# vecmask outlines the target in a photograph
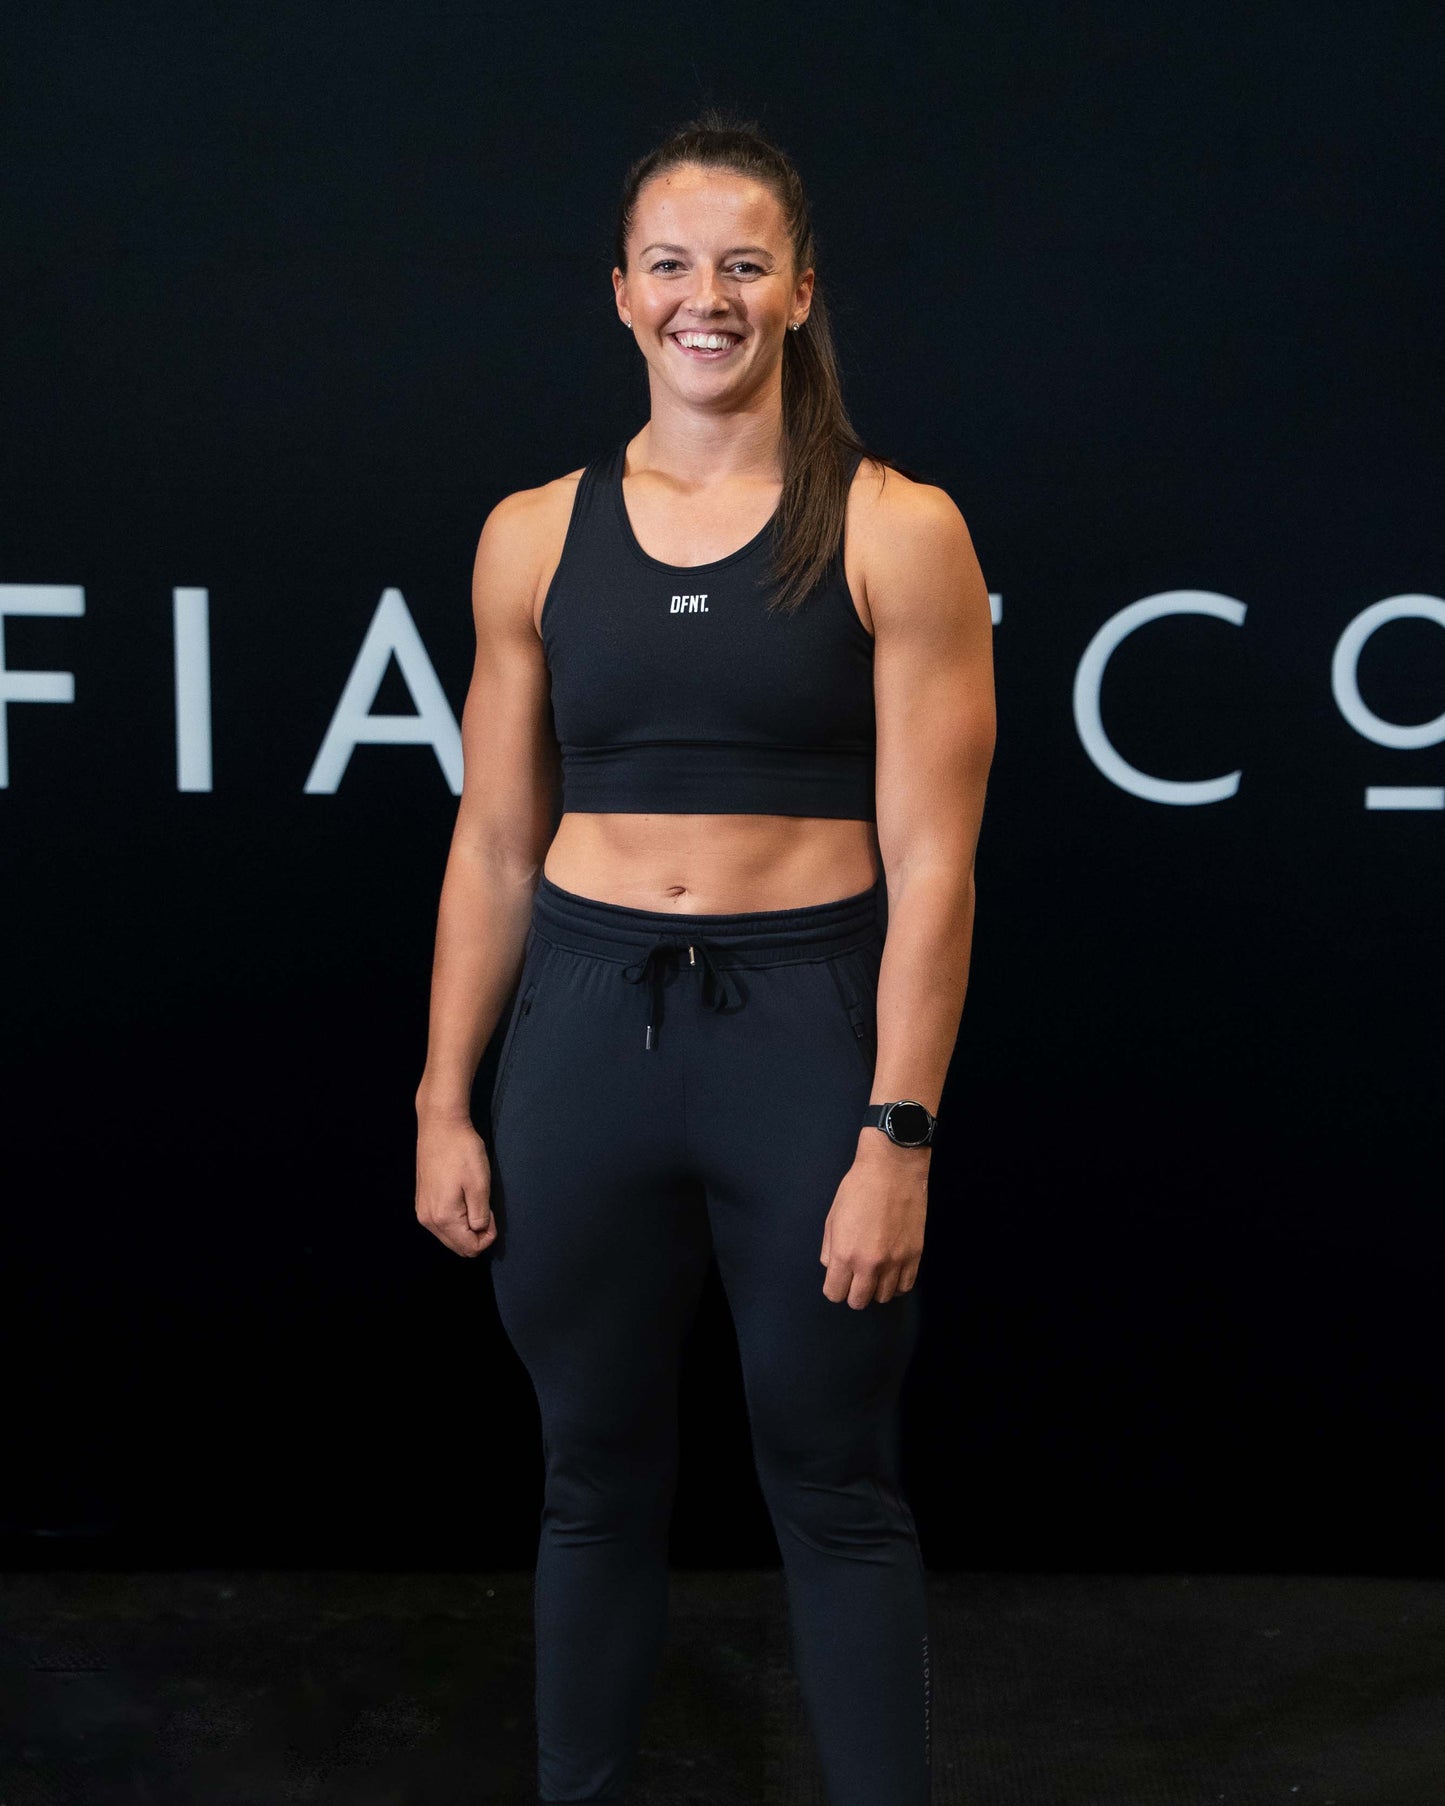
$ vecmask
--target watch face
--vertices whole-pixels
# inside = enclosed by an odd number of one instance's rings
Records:
[[[929,1115],[922,1105],[912,1101],[902,1101],[893,1104],[888,1114],[887,1126],[892,1138],[899,1142],[907,1144],[921,1144],[925,1142],[929,1132]]]

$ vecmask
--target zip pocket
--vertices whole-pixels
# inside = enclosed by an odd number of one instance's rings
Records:
[[[499,1058],[498,1074],[494,1085],[490,1108],[491,1125],[494,1131],[499,1118],[502,1103],[515,1061],[518,1044],[531,1011],[540,980],[534,977],[524,989],[510,1027],[505,1045]]]
[[[848,955],[836,955],[824,961],[832,979],[859,1055],[871,1078],[876,1062],[876,1053],[866,1000],[857,983],[857,968]]]

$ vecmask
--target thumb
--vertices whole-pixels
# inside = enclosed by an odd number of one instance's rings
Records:
[[[463,1194],[468,1225],[474,1232],[483,1233],[491,1226],[492,1216],[487,1182],[483,1179],[470,1179],[464,1182]]]

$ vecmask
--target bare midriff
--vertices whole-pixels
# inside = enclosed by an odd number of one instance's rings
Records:
[[[876,826],[872,821],[758,814],[638,814],[565,812],[543,862],[544,875],[554,884],[573,893],[629,907],[685,913],[734,913],[810,906],[854,895],[871,888],[880,870]]]

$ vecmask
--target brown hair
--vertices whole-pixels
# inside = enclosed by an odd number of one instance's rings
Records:
[[[824,575],[842,542],[851,455],[866,451],[845,410],[828,309],[816,272],[809,314],[799,331],[786,331],[782,362],[783,482],[776,523],[772,569],[778,585],[769,606],[792,612]],[[710,106],[632,164],[625,179],[617,224],[616,263],[627,272],[626,245],[639,192],[650,178],[685,163],[732,171],[765,184],[779,201],[791,240],[795,272],[815,267],[816,242],[801,178],[789,156],[753,123]]]

